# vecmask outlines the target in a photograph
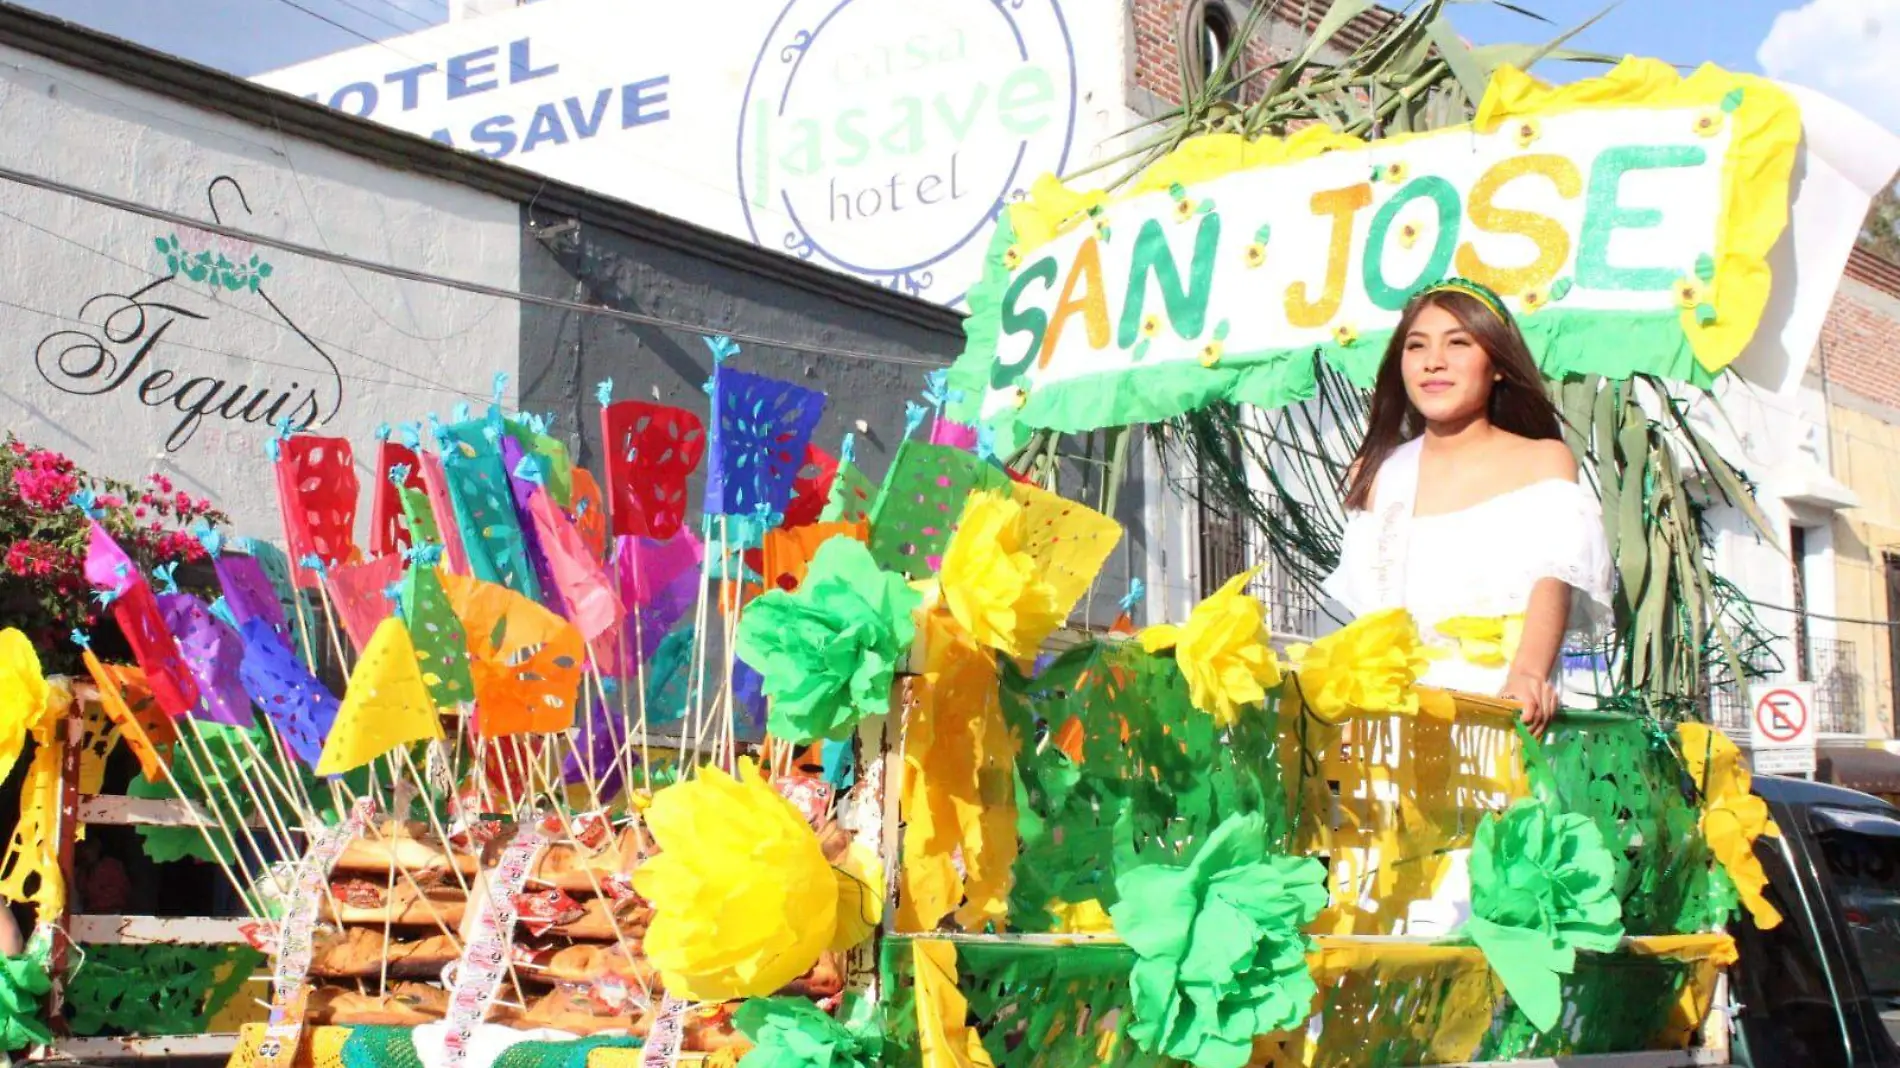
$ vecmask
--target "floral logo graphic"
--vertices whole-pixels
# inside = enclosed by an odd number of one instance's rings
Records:
[[[273,268],[253,252],[247,262],[233,262],[222,252],[209,249],[194,251],[182,245],[177,233],[155,239],[155,247],[171,273],[198,283],[207,283],[213,289],[221,288],[233,292],[244,290],[256,293],[262,281],[270,277]]]

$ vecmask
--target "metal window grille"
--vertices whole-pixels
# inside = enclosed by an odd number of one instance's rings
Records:
[[[1817,727],[1823,733],[1861,733],[1865,730],[1861,697],[1862,685],[1858,669],[1855,645],[1852,641],[1810,637],[1808,659],[1815,688]]]
[[[1200,590],[1203,597],[1213,594],[1231,577],[1255,567],[1262,568],[1246,589],[1268,607],[1268,627],[1278,636],[1314,637],[1319,625],[1319,603],[1281,570],[1271,548],[1267,530],[1240,517],[1223,514],[1202,503],[1200,507]],[[1276,520],[1284,516],[1284,506],[1276,495],[1262,494],[1268,511]]]

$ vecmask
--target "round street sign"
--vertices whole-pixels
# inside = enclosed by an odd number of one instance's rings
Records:
[[[1757,702],[1754,712],[1757,728],[1761,736],[1770,741],[1784,743],[1793,742],[1805,732],[1808,724],[1809,712],[1806,700],[1794,690],[1779,688],[1764,692]]]

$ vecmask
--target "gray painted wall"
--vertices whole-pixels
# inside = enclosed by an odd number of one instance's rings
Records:
[[[843,435],[863,419],[870,431],[857,433],[857,462],[871,477],[880,479],[902,434],[905,401],[919,399],[927,370],[949,364],[964,346],[956,315],[923,301],[897,297],[843,276],[810,277],[817,269],[790,259],[778,275],[724,262],[716,255],[731,239],[709,234],[704,250],[682,250],[587,222],[555,234],[560,218],[527,214],[522,236],[521,288],[530,292],[709,326],[709,333],[732,332],[891,358],[876,361],[745,343],[729,365],[823,390],[829,397],[815,443],[835,454]],[[616,399],[656,400],[707,414],[707,399],[701,389],[713,365],[699,334],[575,312],[524,305],[521,315],[521,408],[558,414],[555,431],[577,449],[576,459],[598,472],[601,441],[595,383],[611,376]]]
[[[965,343],[955,313],[785,258],[782,273],[729,261],[719,254],[734,242],[708,232],[704,248],[684,249],[587,222],[563,229],[561,217],[527,211],[523,228],[521,285],[528,292],[689,322],[703,322],[716,329],[893,358],[881,362],[744,343],[732,366],[822,389],[829,397],[816,443],[835,454],[845,432],[856,432],[858,465],[874,479],[881,479],[902,437],[905,402],[919,399],[930,366],[948,366]],[[558,414],[554,431],[576,449],[576,460],[600,472],[601,434],[594,384],[611,376],[616,399],[652,399],[707,414],[703,384],[711,371],[711,356],[697,333],[524,304],[521,310],[521,408]],[[1127,533],[1106,567],[1087,618],[1101,626],[1113,622],[1118,601],[1148,550],[1146,499],[1137,456],[1115,510]],[[1062,477],[1062,492],[1086,503],[1096,502],[1101,473],[1066,463]],[[690,514],[698,510],[704,467],[692,487]]]

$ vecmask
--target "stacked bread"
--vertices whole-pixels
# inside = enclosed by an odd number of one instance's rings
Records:
[[[319,915],[310,970],[311,993],[307,1018],[311,1023],[411,1026],[443,1018],[449,1004],[442,973],[460,957],[461,933],[483,862],[477,853],[442,844],[423,824],[398,825],[391,821],[348,843],[336,864]]]
[[[446,847],[424,827],[388,825],[350,844],[336,865],[315,940],[308,1019],[313,1024],[413,1026],[445,1018],[454,968],[492,884],[478,873],[493,866],[506,842],[505,834],[479,854],[466,850],[462,839]],[[514,903],[518,915],[508,973],[488,1012],[487,1021],[527,1029],[550,1028],[577,1035],[648,1034],[660,1012],[665,984],[641,949],[654,910],[632,888],[632,872],[654,847],[637,820],[615,831],[598,822],[583,830],[578,819],[572,826],[552,821],[543,829],[550,841],[534,863]],[[736,1005],[693,1005],[683,1019],[683,1051],[705,1053],[746,1046],[731,1024]],[[844,988],[843,962],[829,954],[782,993],[830,1003]],[[832,826],[824,837],[828,851],[843,852],[849,838]]]

